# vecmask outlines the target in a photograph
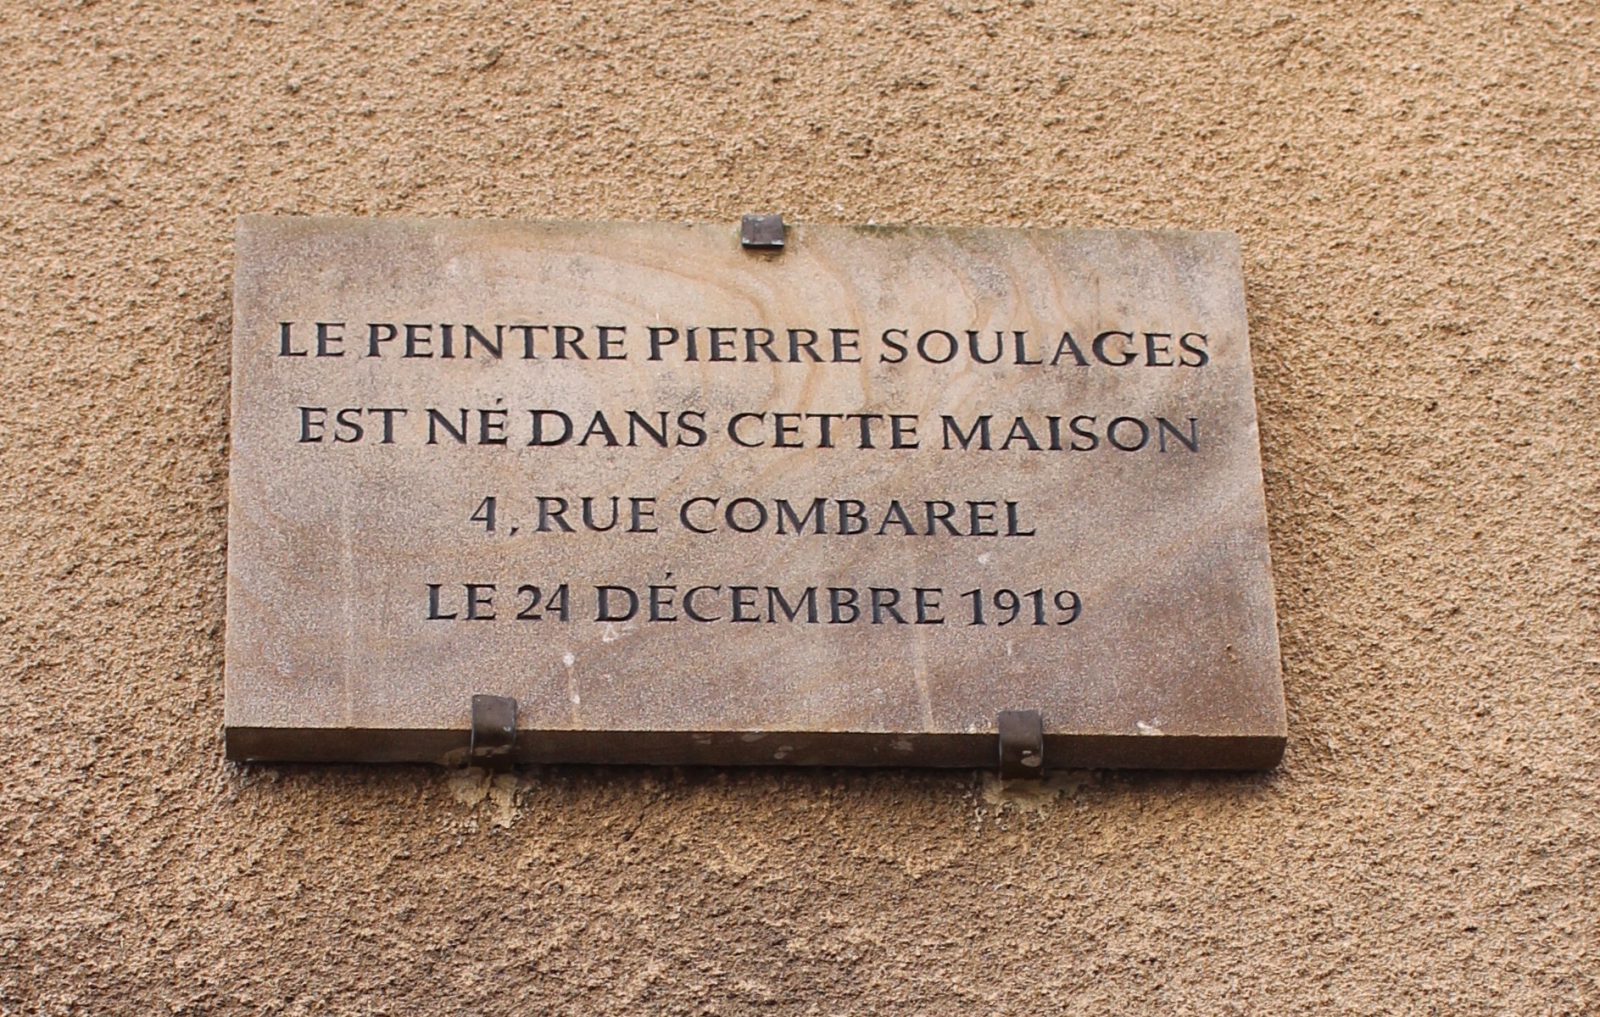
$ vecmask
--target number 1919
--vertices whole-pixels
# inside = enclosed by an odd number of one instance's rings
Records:
[[[1082,612],[1082,599],[1077,592],[1070,590],[1048,592],[1042,588],[1022,593],[1004,588],[990,591],[975,589],[961,592],[960,596],[970,601],[970,614],[968,624],[973,626],[1021,624],[1034,626],[1069,625],[1078,619]]]

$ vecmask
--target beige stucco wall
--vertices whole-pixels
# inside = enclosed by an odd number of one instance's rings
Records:
[[[1321,1013],[1576,1014],[1600,1010],[1600,705],[1600,517],[1600,11],[1592,4],[785,4],[641,3],[368,6],[361,4],[3,4],[0,17],[0,1013]],[[1035,795],[1008,795],[971,773],[539,770],[496,785],[430,768],[238,768],[220,747],[230,284],[234,216],[254,212],[709,220],[773,208],[799,221],[1220,228],[1243,236],[1291,735],[1283,768],[1269,776],[1061,774]]]

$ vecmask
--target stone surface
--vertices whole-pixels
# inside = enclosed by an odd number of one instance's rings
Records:
[[[1039,710],[1050,765],[1249,767],[1276,763],[1284,740],[1284,716],[1238,245],[1230,234],[791,227],[783,253],[742,251],[736,225],[437,222],[248,217],[239,226],[235,310],[226,713],[229,755],[243,759],[451,759],[463,751],[474,692],[518,700],[520,760],[992,765],[1000,710]]]

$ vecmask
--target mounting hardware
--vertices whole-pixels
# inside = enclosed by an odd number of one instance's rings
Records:
[[[1043,776],[1044,765],[1043,722],[1040,712],[1032,710],[1003,711],[998,714],[998,748],[999,774],[1002,779],[1037,779]]]
[[[786,229],[781,214],[759,215],[743,215],[741,222],[740,238],[742,247],[746,249],[780,251],[784,248]]]
[[[514,758],[517,712],[517,702],[514,698],[491,695],[474,694],[471,701],[472,721],[468,760],[468,764],[494,769],[510,768]]]

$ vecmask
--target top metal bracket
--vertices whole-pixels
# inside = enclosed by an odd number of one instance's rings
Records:
[[[758,250],[781,251],[785,248],[786,227],[780,214],[756,215],[743,215],[741,222],[740,236],[741,246],[747,250]]]

